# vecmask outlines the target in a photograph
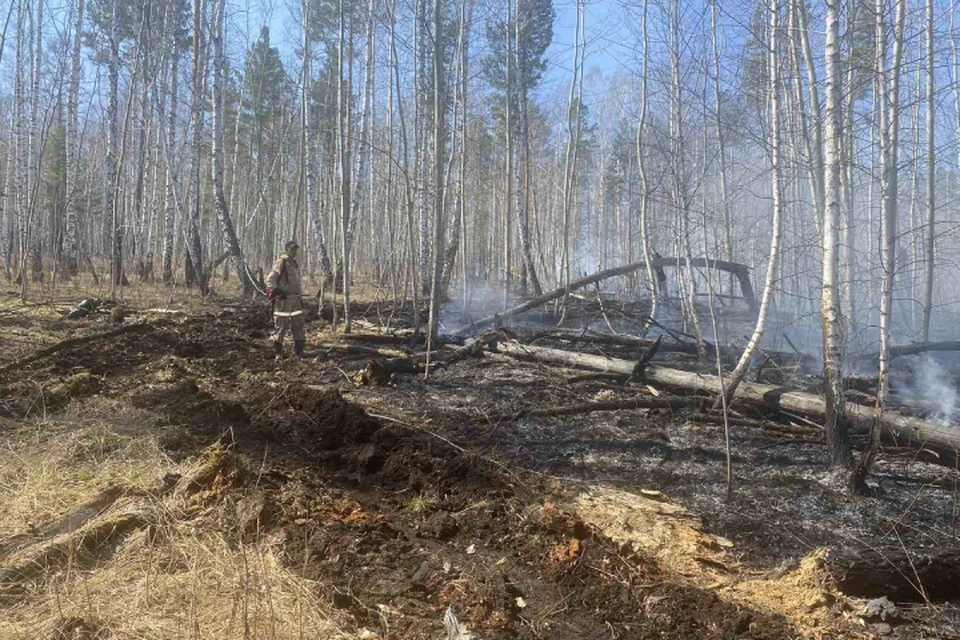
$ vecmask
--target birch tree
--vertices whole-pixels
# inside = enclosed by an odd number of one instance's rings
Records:
[[[822,280],[820,313],[822,330],[826,410],[825,419],[825,433],[831,455],[830,464],[848,466],[850,462],[849,446],[844,419],[844,400],[842,388],[842,356],[839,299],[839,232],[842,194],[840,181],[841,159],[842,112],[839,38],[840,0],[826,0],[825,80],[825,148],[826,192],[822,237]]]
[[[649,98],[648,79],[649,40],[648,33],[648,0],[643,0],[641,26],[643,52],[640,91],[640,99],[636,145],[638,175],[640,184],[640,198],[639,223],[641,240],[651,302],[649,318],[644,324],[641,333],[645,334],[651,324],[656,319],[660,294],[659,283],[653,264],[653,253],[650,236],[649,209],[651,190],[646,163],[644,142],[646,130]]]
[[[325,281],[332,281],[334,276],[328,253],[323,221],[319,215],[316,170],[316,146],[314,138],[314,124],[312,118],[310,89],[313,82],[311,70],[312,54],[312,44],[309,34],[309,19],[312,0],[301,0],[301,40],[303,63],[301,86],[301,122],[304,150],[306,193],[306,209],[314,235],[315,247]]]
[[[171,157],[176,147],[177,129],[180,46],[177,30],[179,15],[171,23],[171,27],[166,34],[167,41],[169,96],[165,109],[161,100],[161,126],[166,126],[165,154],[165,175],[164,230],[161,265],[162,271],[162,282],[166,285],[173,285],[173,265],[177,212],[175,192],[176,186],[176,166]],[[162,123],[165,115],[166,122]]]
[[[922,304],[922,316],[921,341],[926,342],[930,340],[930,329],[933,299],[935,256],[936,190],[936,164],[935,115],[936,111],[935,94],[935,71],[934,6],[933,0],[926,0],[927,55],[926,59],[927,99],[927,181],[926,185],[927,195],[926,217],[924,239],[924,282]],[[954,62],[959,54],[954,46]],[[951,7],[951,19],[955,11],[955,6]],[[960,96],[960,88],[955,88],[955,92]],[[952,69],[956,69],[956,65],[952,64]],[[960,111],[956,117],[960,118]]]
[[[193,66],[191,116],[192,137],[190,141],[190,208],[186,222],[187,272],[187,285],[191,284],[191,278],[197,283],[203,296],[209,293],[207,278],[203,266],[203,254],[200,233],[201,193],[201,172],[203,120],[204,81],[205,69],[203,28],[204,16],[204,0],[193,0]]]
[[[111,289],[123,283],[123,231],[122,208],[116,201],[116,194],[118,177],[117,168],[118,128],[118,90],[120,60],[119,53],[119,0],[112,0],[110,6],[110,21],[108,74],[107,145],[105,168],[104,217],[112,221],[111,278]]]
[[[64,237],[64,256],[67,275],[75,275],[78,268],[78,252],[77,221],[80,214],[80,199],[77,192],[77,178],[81,157],[78,136],[78,110],[81,69],[81,55],[85,0],[77,0],[75,10],[75,19],[71,53],[71,66],[67,104],[67,135],[66,194],[67,200]]]
[[[213,15],[211,37],[213,47],[212,122],[212,178],[215,204],[223,235],[244,293],[248,296],[253,294],[255,287],[246,265],[230,212],[224,187],[223,130],[223,85],[224,51],[223,41],[224,35],[224,17],[226,10],[226,0],[213,0]]]
[[[445,121],[443,61],[443,50],[444,38],[442,18],[442,0],[433,0],[433,141],[434,199],[432,270],[431,276],[429,317],[427,347],[428,357],[437,336],[441,301],[439,297],[442,274],[444,226],[445,221],[444,208],[444,159]],[[425,371],[429,372],[429,365]]]
[[[779,15],[780,11],[779,0],[771,0],[769,7],[768,71],[769,75],[768,96],[770,117],[768,129],[770,151],[772,207],[770,251],[762,296],[755,328],[725,388],[726,405],[730,404],[759,346],[765,332],[767,319],[775,285],[780,254],[784,200],[782,183],[780,117],[780,80],[778,54]],[[724,404],[719,398],[715,406]]]
[[[886,24],[880,4],[884,0],[878,0],[877,25],[877,72],[883,101],[880,120],[881,182],[882,213],[881,220],[881,252],[882,280],[880,301],[878,386],[869,446],[860,459],[853,473],[852,480],[855,489],[864,490],[866,478],[879,450],[881,428],[880,419],[889,391],[889,377],[892,305],[895,274],[899,184],[899,107],[900,77],[906,8],[906,0],[895,0],[896,11],[892,58],[888,71],[886,51]]]
[[[338,82],[337,97],[337,118],[340,171],[339,191],[340,207],[342,278],[342,286],[344,301],[344,333],[350,333],[352,320],[350,305],[350,243],[347,231],[350,227],[351,205],[351,179],[352,169],[347,111],[350,107],[350,97],[348,89],[348,80],[345,75],[345,57],[347,56],[345,3],[341,2],[338,11],[339,21],[337,59]]]

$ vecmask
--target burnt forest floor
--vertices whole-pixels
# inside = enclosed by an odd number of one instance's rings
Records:
[[[269,307],[217,299],[189,307],[136,304],[74,322],[61,319],[70,305],[21,305],[6,291],[0,313],[0,607],[0,638],[230,638],[441,638],[456,616],[462,638],[786,639],[791,638],[960,638],[960,619],[953,604],[903,604],[885,620],[863,614],[864,601],[839,593],[821,562],[832,548],[901,548],[907,551],[957,547],[957,475],[902,455],[881,457],[873,477],[878,489],[873,497],[851,496],[843,477],[827,469],[825,449],[813,424],[787,430],[746,415],[731,430],[733,494],[725,500],[724,426],[675,409],[636,409],[537,419],[524,411],[664,391],[574,378],[580,373],[484,353],[423,376],[402,373],[387,384],[361,384],[368,357],[361,345],[404,356],[407,346],[333,335],[314,312],[307,327],[313,359],[272,361]],[[358,305],[361,334],[391,315],[385,305]],[[91,337],[34,359],[28,356],[66,339]]]

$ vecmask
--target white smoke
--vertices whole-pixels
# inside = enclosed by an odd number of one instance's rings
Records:
[[[925,406],[934,412],[933,418],[944,423],[948,424],[952,421],[957,404],[958,394],[950,374],[937,360],[931,357],[920,357],[915,370],[915,380],[914,391]]]

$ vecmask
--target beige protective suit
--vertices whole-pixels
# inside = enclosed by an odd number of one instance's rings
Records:
[[[276,344],[282,344],[284,337],[288,332],[292,332],[294,341],[302,343],[305,339],[305,322],[302,298],[302,285],[299,265],[295,259],[284,253],[276,261],[266,280],[267,287],[274,295],[274,317],[276,330],[273,339]]]

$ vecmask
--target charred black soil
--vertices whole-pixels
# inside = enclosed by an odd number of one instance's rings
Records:
[[[163,446],[174,460],[190,460],[215,442],[243,457],[248,471],[221,481],[211,497],[255,506],[224,528],[235,542],[269,536],[281,546],[283,562],[308,580],[347,626],[386,638],[440,638],[447,607],[479,638],[720,638],[869,637],[871,629],[849,623],[857,614],[843,598],[797,603],[799,609],[817,614],[799,621],[781,608],[729,595],[731,581],[708,584],[699,576],[683,575],[657,554],[619,538],[575,511],[576,496],[596,486],[628,492],[655,491],[701,516],[703,529],[732,545],[723,562],[706,552],[700,564],[719,563],[741,576],[783,575],[818,547],[879,547],[897,543],[910,550],[956,546],[956,477],[939,468],[888,455],[878,469],[876,498],[854,498],[824,465],[825,453],[812,426],[806,436],[740,426],[733,429],[734,496],[725,501],[722,427],[680,411],[640,409],[557,418],[524,418],[521,410],[633,392],[598,380],[570,384],[568,372],[517,363],[495,355],[468,359],[433,374],[429,383],[414,375],[396,376],[394,385],[356,388],[350,378],[365,365],[365,356],[323,349],[316,359],[275,364],[268,348],[269,313],[263,306],[237,306],[216,314],[178,318],[131,314],[126,323],[146,322],[146,328],[56,352],[8,371],[0,389],[0,414],[16,421],[100,394],[155,413],[164,428]],[[116,328],[107,317],[46,329],[58,337],[89,335]],[[903,637],[952,637],[947,615],[936,632],[908,617],[891,631]],[[315,332],[311,340],[335,341],[333,336]]]

